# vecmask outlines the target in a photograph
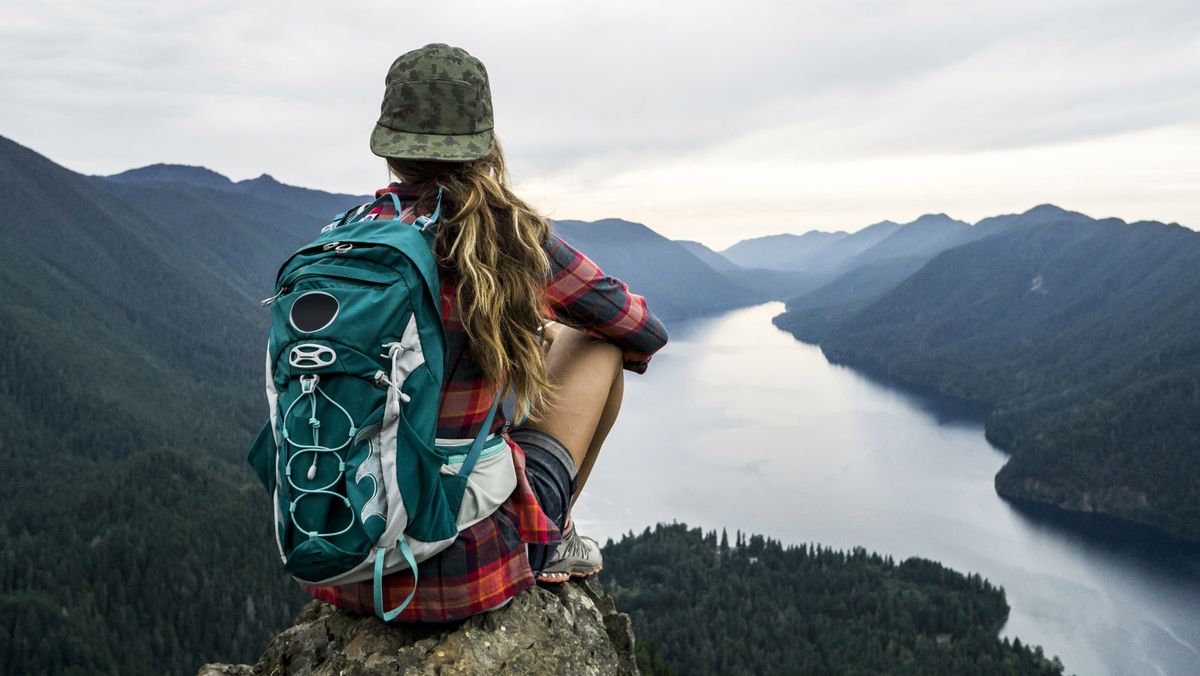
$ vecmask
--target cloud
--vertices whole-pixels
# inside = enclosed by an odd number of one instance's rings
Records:
[[[887,218],[903,223],[929,212],[944,212],[970,222],[990,215],[1019,212],[1041,203],[1055,203],[1099,217],[1115,216],[1131,220],[1179,221],[1194,227],[1200,223],[1195,197],[1200,193],[1200,166],[1193,159],[1200,144],[1200,122],[1053,144],[968,152],[937,152],[810,161],[741,152],[737,143],[666,163],[635,166],[603,178],[570,174],[529,181],[522,187],[558,216],[597,219],[617,215],[649,224],[670,237],[700,240],[719,249],[747,237],[812,229],[852,231]]]
[[[1138,131],[1189,129],[1200,111],[1200,7],[1192,0],[1135,0],[848,2],[482,2],[407,4],[345,0],[337,3],[201,1],[187,2],[18,0],[0,7],[0,131],[79,171],[105,173],[161,160],[207,165],[240,179],[266,171],[293,183],[362,193],[383,179],[383,169],[366,147],[389,62],[402,52],[436,40],[464,46],[487,64],[493,85],[498,129],[517,177],[572,216],[603,207],[608,215],[682,208],[662,195],[686,195],[696,175],[731,169],[776,173],[738,177],[739,194],[755,204],[784,204],[790,196],[753,189],[755,184],[776,185],[773,175],[808,176],[824,164],[859,167],[862,174],[835,185],[815,175],[839,201],[853,197],[884,211],[899,206],[881,175],[911,158],[947,157],[959,170],[995,153],[1089,143],[1097,149],[1113,137],[1140,138]],[[648,174],[660,181],[605,205],[581,192],[589,185],[616,185]],[[936,212],[962,195],[924,190]],[[782,226],[806,205],[791,202],[768,222]],[[710,212],[720,205],[701,195],[684,210]],[[1024,186],[1021,173],[994,179]],[[1177,216],[1200,222],[1198,206]]]

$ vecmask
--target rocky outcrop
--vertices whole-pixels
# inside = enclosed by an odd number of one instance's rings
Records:
[[[199,676],[294,676],[404,674],[636,674],[633,636],[628,615],[619,612],[594,578],[545,587],[536,587],[519,594],[507,607],[450,625],[408,625],[383,623],[376,618],[352,615],[315,600],[302,610],[293,626],[276,636],[256,665],[207,664],[200,668]]]

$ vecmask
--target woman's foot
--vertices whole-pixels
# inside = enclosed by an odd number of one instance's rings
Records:
[[[551,559],[538,577],[538,581],[556,583],[567,581],[571,577],[586,577],[598,573],[602,568],[602,558],[599,545],[594,539],[577,534],[572,520],[567,525],[562,534],[562,540]]]

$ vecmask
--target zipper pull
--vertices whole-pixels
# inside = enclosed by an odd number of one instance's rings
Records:
[[[279,291],[273,296],[260,301],[260,305],[264,308],[269,306],[290,290],[288,287],[281,287]]]

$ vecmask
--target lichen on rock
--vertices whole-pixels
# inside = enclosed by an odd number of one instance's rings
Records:
[[[256,665],[205,664],[198,676],[353,676],[381,674],[537,674],[556,673],[576,675],[636,674],[633,634],[628,616],[619,612],[594,578],[544,587],[535,587],[517,595],[507,607],[450,624],[386,624],[376,618],[352,615],[320,601],[312,601],[300,612],[293,626],[276,635]]]

